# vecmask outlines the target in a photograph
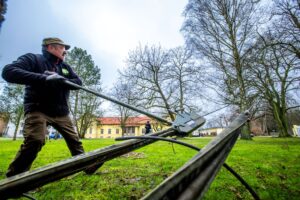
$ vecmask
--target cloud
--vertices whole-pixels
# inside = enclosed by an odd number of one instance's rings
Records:
[[[104,84],[110,87],[117,78],[117,69],[125,67],[125,61],[129,51],[135,49],[139,44],[144,45],[160,45],[165,48],[172,48],[183,44],[183,38],[179,31],[183,21],[181,14],[188,0],[102,0],[89,0],[85,1],[77,0],[51,0],[43,1],[30,0],[26,1],[9,1],[8,6],[7,19],[4,24],[1,31],[0,45],[0,68],[6,64],[11,62],[21,55],[30,52],[35,53],[39,53],[41,48],[40,43],[43,38],[53,36],[61,37],[65,42],[70,43],[72,47],[79,47],[87,51],[92,57],[95,62],[101,69]],[[31,7],[30,13],[24,7]]]
[[[68,27],[72,27],[74,31],[89,47],[92,52],[102,52],[107,55],[113,55],[117,65],[122,65],[125,58],[130,50],[134,49],[140,43],[143,45],[161,44],[164,48],[170,48],[183,44],[183,39],[179,31],[183,20],[181,14],[187,1],[180,1],[166,0],[162,1],[156,0],[126,0],[128,1],[118,0],[109,1],[103,0],[75,1],[67,0],[65,1],[51,0],[49,3],[55,16],[64,20]]]

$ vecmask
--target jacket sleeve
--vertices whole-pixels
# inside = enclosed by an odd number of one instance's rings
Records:
[[[69,81],[76,84],[81,86],[82,84],[82,82],[78,75],[75,73],[69,65],[67,65],[68,69],[69,73],[70,71],[70,76],[68,78]],[[73,88],[75,87],[68,86],[68,89],[73,90],[78,90],[78,88]]]
[[[44,84],[47,76],[39,72],[35,69],[36,64],[35,62],[35,58],[34,54],[25,54],[19,58],[11,64],[6,65],[3,69],[2,74],[3,79],[10,83],[22,84],[29,85]]]

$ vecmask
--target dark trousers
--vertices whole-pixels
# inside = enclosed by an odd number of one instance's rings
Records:
[[[15,158],[9,166],[6,176],[9,177],[29,170],[38,153],[42,147],[45,143],[45,139],[47,131],[47,125],[50,125],[54,128],[63,136],[72,155],[72,156],[84,153],[84,150],[81,142],[80,142],[78,134],[76,133],[73,125],[69,116],[57,117],[50,117],[40,112],[32,112],[25,115],[24,134],[24,140]]]

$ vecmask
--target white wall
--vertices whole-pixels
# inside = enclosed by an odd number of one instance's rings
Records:
[[[296,136],[300,137],[300,125],[293,125],[293,130],[294,136]]]
[[[15,125],[10,122],[9,121],[7,128],[7,135],[4,136],[6,137],[13,137],[15,129]],[[23,136],[23,119],[20,123],[19,128],[17,133],[17,137],[18,137],[22,138]]]

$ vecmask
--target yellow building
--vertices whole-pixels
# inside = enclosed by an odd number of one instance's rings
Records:
[[[220,134],[223,130],[225,128],[217,127],[211,127],[213,128],[208,128],[200,130],[199,131],[199,135],[204,136],[216,136]]]
[[[145,125],[147,121],[150,121],[152,128],[152,132],[153,130],[155,131],[162,130],[163,127],[160,124],[146,116],[141,116],[137,117],[129,117],[126,123],[124,131],[124,133],[122,136],[122,130],[120,124],[120,118],[118,117],[105,117],[97,118],[95,122],[93,122],[92,126],[88,128],[86,135],[85,133],[85,138],[113,138],[125,136],[140,136],[145,134]]]

